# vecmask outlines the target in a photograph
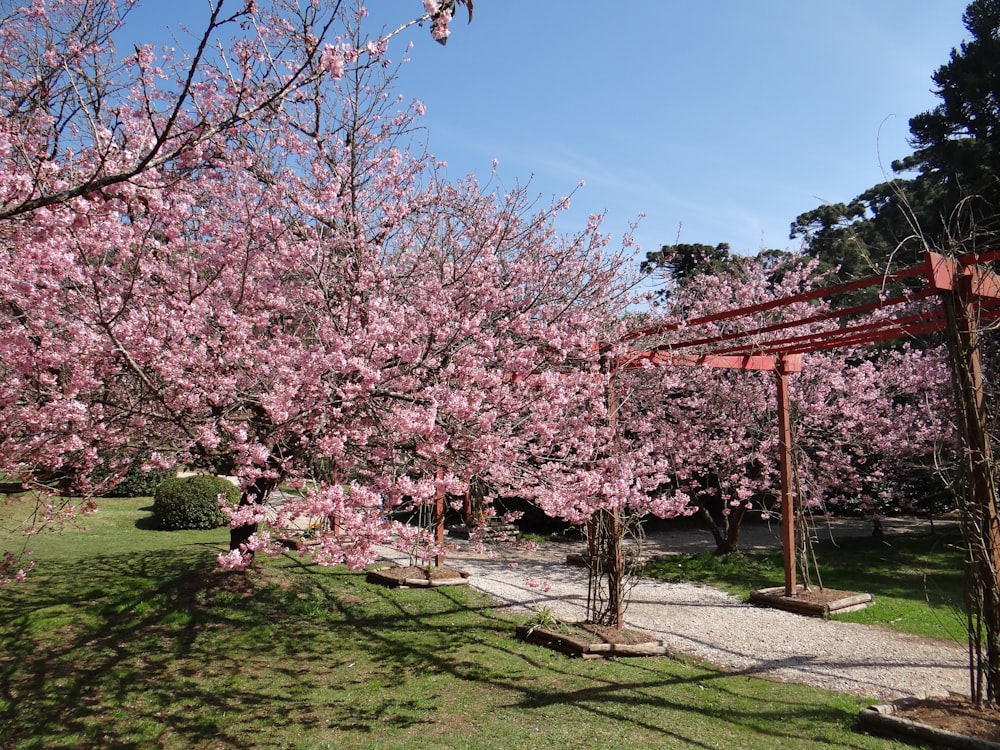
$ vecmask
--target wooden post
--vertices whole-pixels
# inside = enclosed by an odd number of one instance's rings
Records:
[[[781,533],[783,549],[785,580],[785,596],[794,596],[796,592],[796,566],[795,523],[797,511],[795,500],[792,447],[792,436],[787,377],[786,362],[782,356],[777,362],[774,370],[776,379],[779,445],[780,495],[782,524]]]
[[[972,687],[975,703],[1000,703],[1000,520],[998,516],[996,479],[993,473],[994,462],[986,408],[978,326],[971,274],[955,276],[953,291],[942,291],[942,303],[945,309],[951,360],[962,441],[965,502],[977,528],[973,553],[986,633],[986,696],[982,695],[974,679]]]

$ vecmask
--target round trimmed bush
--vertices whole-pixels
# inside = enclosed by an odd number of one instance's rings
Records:
[[[218,494],[225,494],[231,503],[235,503],[239,500],[240,492],[234,484],[223,478],[210,475],[195,475],[191,476],[169,478],[160,483],[154,494],[153,513],[159,528],[166,530],[199,529],[211,529],[226,525],[228,520],[219,507]]]

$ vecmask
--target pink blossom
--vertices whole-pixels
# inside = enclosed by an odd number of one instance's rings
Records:
[[[263,504],[254,503],[233,507],[228,504],[228,499],[224,494],[220,494],[218,500],[221,510],[230,520],[230,528],[238,528],[242,526],[251,526],[265,521],[267,517],[267,509]]]
[[[552,586],[551,582],[546,580],[531,577],[524,579],[525,585],[530,588],[537,589],[543,593],[547,593],[551,590]]]
[[[321,55],[319,65],[320,69],[329,74],[335,80],[342,78],[344,74],[346,66],[346,60],[342,48],[331,45],[326,45]]]
[[[26,580],[28,572],[30,572],[35,565],[34,561],[26,558],[30,558],[31,552],[27,551],[20,555],[15,554],[6,549],[0,556],[0,586],[8,585],[15,582],[20,583]]]
[[[256,553],[277,553],[263,501],[293,486],[273,524],[306,520],[317,542],[307,552],[317,564],[361,567],[388,543],[423,561],[449,552],[426,525],[437,503],[476,504],[477,518],[493,518],[496,497],[525,497],[550,515],[583,525],[603,511],[668,518],[693,513],[699,504],[725,506],[732,518],[774,496],[776,473],[772,379],[767,374],[652,367],[614,372],[608,364],[631,353],[617,342],[631,329],[636,247],[631,236],[612,244],[597,213],[566,232],[571,197],[538,207],[531,189],[517,184],[506,192],[442,176],[438,161],[411,143],[424,107],[367,95],[391,89],[391,69],[367,63],[386,58],[391,38],[367,39],[358,19],[319,14],[308,29],[279,18],[234,33],[198,70],[144,47],[118,67],[85,51],[53,48],[46,39],[70,24],[74,4],[40,3],[37,24],[5,25],[42,64],[0,68],[4,87],[25,109],[0,121],[0,358],[0,470],[38,488],[36,467],[76,477],[82,494],[93,494],[100,469],[123,473],[133,455],[154,467],[217,464],[238,477],[244,495],[238,508],[225,507],[238,548],[218,558],[226,569],[243,569]],[[812,503],[867,491],[899,472],[893,463],[943,441],[947,426],[934,384],[944,382],[938,353],[902,351],[873,357],[823,353],[794,380],[803,488]],[[697,286],[672,288],[669,307],[649,317],[678,322],[657,345],[676,345],[696,318],[730,306],[765,301],[815,283],[815,267],[804,261],[775,282],[763,259],[745,259],[732,274],[700,278]],[[86,84],[121,93],[120,106],[87,110],[47,101],[36,92],[76,90],[44,75],[103,70],[110,78]],[[66,523],[85,509],[49,490],[41,498],[29,532]],[[452,12],[428,0],[434,38],[446,41]],[[196,86],[179,102],[173,85],[190,71]],[[751,339],[777,320],[764,315],[746,322]],[[27,565],[4,560],[1,579],[16,580]],[[72,155],[55,147],[77,133]]]
[[[446,9],[434,15],[431,31],[432,38],[438,42],[445,43],[450,34],[449,25],[452,18],[452,14],[450,9]]]
[[[245,570],[252,563],[252,557],[240,549],[236,549],[224,554],[220,553],[217,557],[218,563],[222,569],[230,571],[238,571]]]

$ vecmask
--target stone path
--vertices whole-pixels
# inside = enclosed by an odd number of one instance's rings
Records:
[[[646,631],[664,642],[671,651],[703,660],[733,672],[798,683],[879,699],[959,693],[969,694],[967,656],[963,633],[955,634],[962,642],[930,640],[876,627],[821,619],[747,605],[724,593],[708,587],[641,580],[631,589],[626,617],[628,628]],[[457,542],[447,562],[470,573],[470,585],[493,596],[501,608],[519,612],[549,611],[562,620],[577,621],[584,619],[587,579],[584,569],[565,564],[566,554],[579,550],[579,546],[547,542],[534,552],[502,547],[487,555],[473,550],[467,542]],[[651,553],[713,549],[710,534],[688,530],[651,535],[646,544]],[[776,528],[746,527],[745,548],[780,547]],[[926,521],[886,523],[887,535],[929,528]],[[831,530],[834,535],[871,533],[871,527],[860,523],[840,522]],[[385,557],[406,562],[386,548]]]

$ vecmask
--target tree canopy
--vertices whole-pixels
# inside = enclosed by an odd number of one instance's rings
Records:
[[[385,540],[434,555],[433,541],[397,519],[442,493],[461,495],[471,483],[537,501],[551,513],[579,520],[598,509],[644,503],[660,468],[641,452],[612,452],[600,342],[615,339],[630,301],[629,242],[611,249],[596,216],[572,234],[558,234],[553,225],[566,199],[539,211],[525,186],[496,190],[470,179],[445,181],[417,138],[420,103],[407,106],[394,94],[386,40],[365,37],[362,7],[249,3],[227,18],[216,3],[204,35],[205,50],[221,29],[246,33],[212,59],[170,61],[144,49],[120,61],[107,44],[107,32],[124,22],[112,0],[68,0],[41,14],[35,5],[4,17],[0,168],[0,471],[41,493],[33,530],[78,511],[66,496],[89,496],[121,477],[140,455],[148,468],[199,465],[234,475],[243,489],[239,505],[229,508],[233,532],[227,567],[247,565],[255,552],[277,549],[264,528],[266,498],[280,484],[298,489],[276,524],[294,516],[337,518],[337,533],[321,534],[311,553],[318,563],[363,566]],[[54,34],[65,26],[91,30],[85,45],[48,49]],[[92,98],[74,75],[80,69],[101,73],[92,83],[113,99]],[[455,3],[424,3],[427,18],[448,19]],[[79,56],[50,67],[51,54]],[[679,505],[659,503],[660,514],[679,512]],[[10,554],[4,570],[18,570]]]
[[[949,61],[940,67],[932,76],[940,103],[931,110],[917,115],[910,119],[911,143],[915,150],[912,156],[901,160],[893,166],[898,171],[917,171],[922,179],[930,182],[940,189],[940,199],[946,205],[957,205],[966,196],[975,196],[983,203],[980,209],[995,213],[1000,206],[1000,3],[996,0],[974,0],[964,13],[963,22],[972,38],[951,51]]]

